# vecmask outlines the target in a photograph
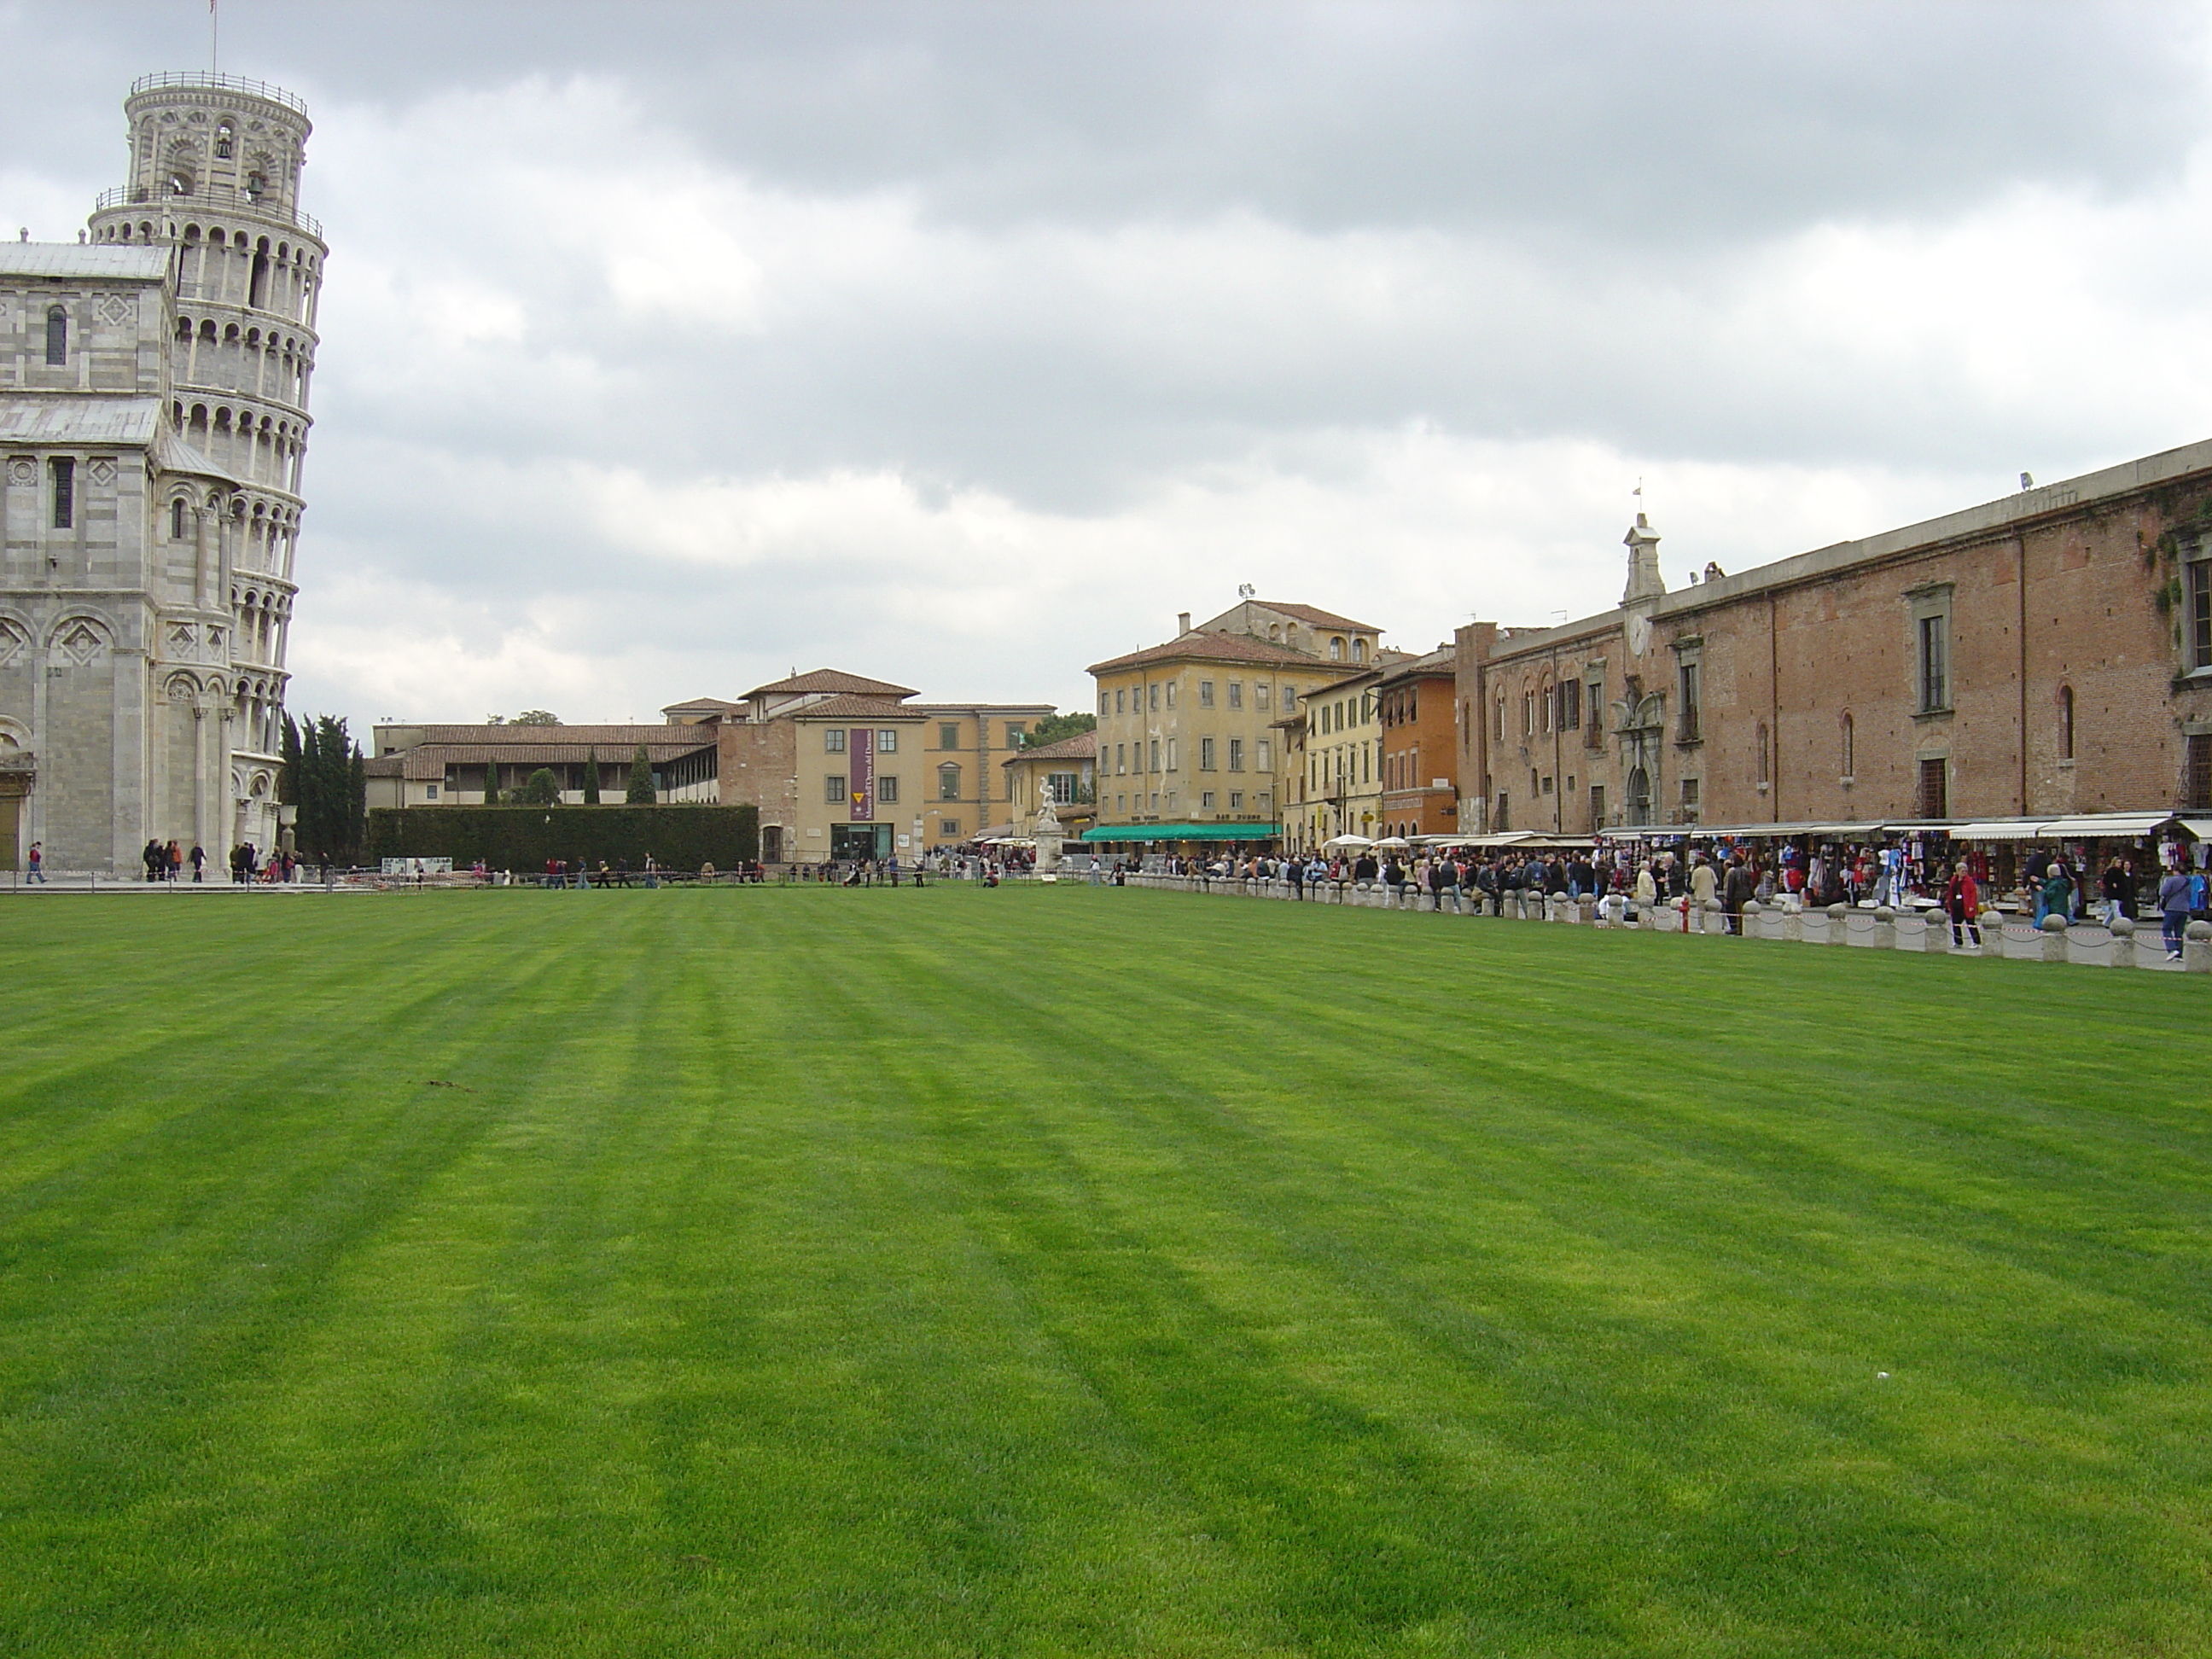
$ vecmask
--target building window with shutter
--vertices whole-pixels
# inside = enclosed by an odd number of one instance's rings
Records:
[[[1685,744],[1701,741],[1701,703],[1700,663],[1696,658],[1685,658],[1678,663],[1680,702],[1677,740]]]
[[[1200,769],[1204,771],[1216,770],[1215,756],[1216,739],[1211,737],[1202,737],[1200,742]]]
[[[946,763],[939,768],[939,799],[945,801],[958,801],[961,798],[960,767]]]
[[[876,780],[875,790],[877,800],[881,804],[896,805],[899,799],[898,778],[892,775],[879,775]]]
[[[1949,707],[1949,688],[1948,669],[1948,629],[1947,617],[1938,616],[1920,618],[1917,623],[1917,649],[1919,670],[1919,709],[1924,713],[1941,711]]]
[[[846,798],[846,775],[826,775],[824,780],[824,804],[836,805],[843,803]]]
[[[2212,551],[2199,548],[2199,556],[2185,567],[2185,584],[2188,596],[2187,641],[2189,647],[2189,665],[2193,669],[2212,668]]]
[[[957,722],[945,722],[939,725],[939,750],[955,750],[960,748],[960,728]]]
[[[1938,820],[1948,817],[1947,762],[1940,757],[1921,760],[1918,769],[1918,814],[1923,818]]]
[[[824,728],[823,732],[825,752],[842,754],[847,751],[847,732],[842,728]]]

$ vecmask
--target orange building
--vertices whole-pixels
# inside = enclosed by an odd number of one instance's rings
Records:
[[[1455,647],[1448,643],[1426,654],[1403,661],[1384,671],[1377,687],[1382,766],[1382,826],[1386,835],[1452,834],[1459,830],[1455,706]]]

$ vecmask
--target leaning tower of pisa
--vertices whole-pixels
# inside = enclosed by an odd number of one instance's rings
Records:
[[[223,550],[221,596],[230,615],[226,714],[230,836],[265,848],[276,844],[273,776],[288,677],[285,665],[317,335],[316,311],[326,250],[320,225],[299,206],[309,121],[303,100],[280,88],[225,74],[173,72],[137,80],[127,97],[129,181],[101,195],[88,223],[94,244],[156,244],[170,252],[176,314],[168,343],[169,430],[235,486],[222,494],[212,540]],[[204,634],[194,654],[205,659]]]

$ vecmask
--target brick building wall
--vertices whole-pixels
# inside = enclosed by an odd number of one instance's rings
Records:
[[[1462,830],[1497,828],[1501,796],[1509,827],[1582,831],[1639,822],[1723,824],[2007,816],[2198,805],[2212,728],[2212,586],[2198,571],[2212,515],[2212,444],[2200,444],[1730,577],[1709,567],[1704,580],[1670,592],[1658,582],[1656,534],[1631,531],[1631,581],[1620,608],[1559,629],[1508,630],[1484,623],[1458,631],[1454,690],[1462,722]]]

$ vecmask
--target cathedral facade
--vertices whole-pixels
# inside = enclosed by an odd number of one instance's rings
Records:
[[[231,846],[276,844],[278,747],[325,240],[297,202],[310,125],[301,101],[279,88],[226,75],[149,76],[133,85],[127,101],[128,182],[103,194],[76,243],[0,242],[0,869],[18,866],[34,842],[53,870],[131,871],[148,840],[202,845],[218,869]]]

